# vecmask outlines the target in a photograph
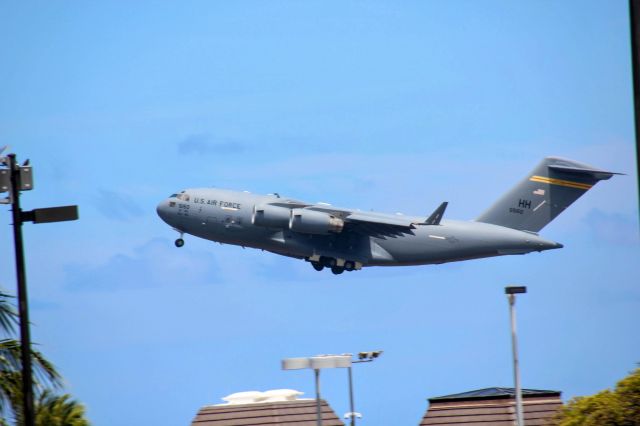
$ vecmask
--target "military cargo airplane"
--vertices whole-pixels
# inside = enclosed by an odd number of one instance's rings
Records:
[[[388,214],[335,207],[325,203],[309,203],[272,194],[262,195],[211,188],[187,189],[172,195],[157,206],[157,214],[180,234],[174,245],[182,248],[184,233],[213,241],[265,250],[278,254],[308,261],[318,272],[328,267],[335,275],[371,266],[393,266],[433,264],[506,255],[523,254],[561,248],[562,244],[540,238],[539,231],[600,180],[610,179],[615,174],[574,161],[555,157],[547,157],[529,174],[476,219],[471,221],[448,220],[442,219],[448,203],[444,202],[427,217]]]

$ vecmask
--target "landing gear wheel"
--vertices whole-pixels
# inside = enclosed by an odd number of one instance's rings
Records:
[[[352,261],[346,261],[344,264],[344,269],[349,272],[354,270],[355,268],[355,263]]]
[[[336,266],[331,267],[332,274],[338,275],[344,272],[344,268]]]
[[[179,238],[175,240],[175,246],[179,248],[183,246],[184,246],[185,241],[181,238]]]
[[[316,262],[311,262],[313,267],[316,271],[322,271],[324,269],[324,265],[321,264]]]

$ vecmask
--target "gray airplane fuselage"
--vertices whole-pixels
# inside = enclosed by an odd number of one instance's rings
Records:
[[[359,232],[344,231],[322,235],[302,233],[284,229],[252,225],[255,206],[283,200],[274,194],[266,196],[220,189],[203,188],[185,190],[182,200],[172,197],[160,203],[157,208],[158,215],[168,224],[180,232],[217,242],[261,249],[287,256],[310,259],[320,257],[355,261],[364,266],[389,266],[433,264],[511,254],[521,254],[558,248],[563,246],[541,238],[534,233],[512,229],[492,224],[470,221],[443,220],[437,225],[418,225],[408,233],[399,235],[378,237]],[[424,217],[402,217],[417,223],[424,221]],[[376,216],[394,219],[399,215],[375,213]]]
[[[323,203],[310,203],[281,197],[277,194],[262,195],[212,188],[190,189],[171,196],[158,205],[157,212],[164,221],[182,234],[189,234],[216,242],[255,248],[309,261],[317,271],[327,267],[335,274],[359,269],[364,266],[391,266],[432,264],[505,255],[525,254],[530,252],[561,248],[561,244],[541,238],[538,232],[596,184],[617,174],[575,161],[556,157],[545,157],[533,170],[473,221],[442,220],[448,202],[443,202],[429,217],[405,216],[339,208]],[[182,237],[176,240],[176,246],[181,247],[184,243]]]

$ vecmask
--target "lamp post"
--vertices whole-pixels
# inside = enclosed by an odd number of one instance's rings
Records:
[[[15,154],[10,154],[5,157],[1,156],[5,147],[0,150],[0,167],[0,184],[0,193],[5,192],[9,193],[8,197],[0,199],[0,204],[11,204],[13,224],[15,252],[19,317],[21,344],[22,394],[24,426],[34,426],[35,416],[33,400],[33,386],[28,304],[26,274],[22,233],[22,226],[23,222],[44,223],[79,219],[77,206],[70,206],[36,209],[29,211],[23,211],[20,206],[20,191],[33,189],[33,183],[32,168],[29,164],[29,159],[20,166],[17,162]]]
[[[282,360],[282,370],[313,369],[315,378],[317,426],[322,426],[322,416],[320,392],[320,370],[330,368],[350,368],[352,361],[350,353],[349,355],[321,355],[304,358],[289,358]]]
[[[350,418],[350,426],[355,426],[356,422],[356,418],[360,418],[363,416],[361,414],[355,411],[354,402],[353,387],[352,370],[352,366],[348,366],[349,389],[350,411],[344,415],[344,418]],[[383,353],[382,349],[377,351],[365,352],[360,352],[358,355],[358,360],[352,361],[352,364],[370,362],[379,357]]]
[[[524,294],[527,290],[525,286],[509,286],[505,288],[505,294],[507,294],[510,310],[510,317],[512,341],[513,366],[515,386],[516,406],[516,422],[517,426],[524,426],[524,422],[522,406],[522,396],[520,378],[517,341],[516,320],[515,304],[516,298],[515,294]]]

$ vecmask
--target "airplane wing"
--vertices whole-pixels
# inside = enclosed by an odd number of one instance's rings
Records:
[[[311,204],[295,200],[289,199],[285,199],[281,201],[271,202],[267,203],[270,205],[281,207],[290,208],[290,209],[295,208],[303,208],[311,206],[313,206],[313,204]]]
[[[441,219],[447,204],[446,202],[439,206],[429,218],[421,218],[399,215],[394,215],[341,208],[322,204],[310,204],[294,200],[284,200],[268,203],[271,205],[289,208],[300,208],[327,213],[343,220],[346,228],[355,232],[380,238],[390,237],[394,238],[404,234],[413,234],[413,230],[418,226],[423,225],[439,225]]]
[[[371,212],[356,211],[351,213],[344,219],[346,228],[359,233],[376,237],[381,238],[389,237],[394,238],[406,234],[413,234],[414,224],[411,218],[407,217],[378,214]]]

